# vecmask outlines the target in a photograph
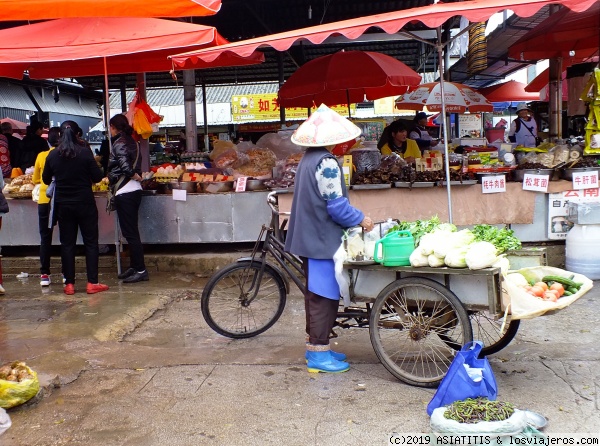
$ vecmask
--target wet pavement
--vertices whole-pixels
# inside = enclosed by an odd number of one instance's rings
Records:
[[[435,390],[409,386],[397,381],[378,361],[370,343],[367,329],[338,330],[335,348],[348,354],[351,367],[348,373],[331,375],[307,373],[304,361],[304,312],[301,294],[293,289],[281,319],[268,331],[251,339],[233,340],[214,333],[201,318],[199,297],[206,279],[190,273],[154,272],[150,281],[131,285],[119,284],[111,273],[101,274],[101,281],[112,286],[108,292],[89,296],[82,291],[72,296],[63,295],[60,283],[42,291],[35,276],[21,281],[10,275],[4,279],[7,295],[0,297],[0,363],[17,359],[26,361],[37,372],[44,389],[36,400],[9,411],[14,425],[0,438],[1,446],[70,445],[269,445],[385,445],[390,432],[429,432],[429,421],[425,409]],[[569,308],[554,315],[523,322],[515,340],[505,349],[489,358],[499,385],[499,398],[540,413],[548,417],[547,433],[593,433],[600,427],[599,393],[600,385],[600,291],[596,287]],[[85,282],[82,276],[77,282],[83,291]]]

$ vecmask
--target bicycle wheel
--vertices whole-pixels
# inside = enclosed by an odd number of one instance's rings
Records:
[[[394,281],[379,293],[371,310],[369,331],[372,345],[379,359],[387,370],[398,379],[408,384],[426,387],[436,387],[444,376],[456,353],[442,338],[445,332],[451,329],[462,345],[472,340],[472,330],[468,314],[459,299],[449,290],[441,284],[430,279],[418,277],[410,277]]]
[[[259,334],[270,328],[282,314],[286,301],[286,287],[280,275],[270,266],[266,265],[261,277],[260,272],[262,266],[261,262],[244,261],[229,265],[212,277],[204,288],[201,300],[201,308],[204,319],[213,330],[222,335],[232,338],[248,338]],[[257,295],[250,301],[257,287]]]
[[[501,330],[505,318],[496,319],[486,311],[471,313],[470,318],[473,331],[473,336],[474,340],[479,340],[483,342],[484,346],[481,355],[486,356],[496,353],[506,347],[512,340],[515,336],[520,326],[520,320],[512,320],[511,316],[507,315],[507,319],[503,333]]]

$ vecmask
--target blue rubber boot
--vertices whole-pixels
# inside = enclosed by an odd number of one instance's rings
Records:
[[[331,356],[331,352],[329,350],[323,351],[309,351],[306,352],[308,358],[307,365],[308,372],[313,373],[323,372],[326,373],[339,373],[347,371],[350,367],[348,363],[336,360]]]
[[[344,353],[338,352],[336,352],[332,350],[330,350],[330,355],[331,353],[332,358],[338,361],[344,361],[348,358],[347,357]],[[308,350],[305,355],[305,358],[307,362],[308,360]]]

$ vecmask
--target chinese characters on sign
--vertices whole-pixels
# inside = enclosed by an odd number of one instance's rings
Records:
[[[504,175],[495,175],[491,176],[482,176],[482,193],[497,193],[506,192],[506,181]]]
[[[234,122],[271,121],[278,121],[280,118],[280,109],[276,93],[265,93],[262,94],[235,95],[231,97],[231,104],[232,118]],[[305,120],[308,116],[307,109],[299,106],[294,108],[285,108],[286,120]],[[349,107],[345,106],[333,106],[332,109],[341,114],[347,116]],[[357,105],[351,104],[351,110],[355,110]],[[314,106],[313,111],[317,109]]]
[[[568,210],[569,203],[576,203],[597,202],[600,198],[600,189],[594,188],[595,189],[574,190],[566,191],[558,193],[548,194],[549,199],[548,214],[548,239],[566,239],[568,232],[574,224],[567,220]]]
[[[598,188],[598,171],[586,171],[582,172],[573,173],[572,181],[573,183],[573,189],[577,190],[593,188]]]
[[[527,190],[539,192],[547,192],[549,181],[549,175],[524,174],[523,185],[523,190]]]

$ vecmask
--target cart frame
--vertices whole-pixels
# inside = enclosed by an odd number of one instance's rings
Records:
[[[515,335],[520,321],[503,321],[502,304],[502,276],[500,268],[488,268],[472,271],[467,269],[419,267],[386,267],[375,264],[348,264],[344,266],[350,274],[351,306],[340,306],[335,325],[342,328],[368,328],[374,350],[383,365],[397,378],[409,384],[427,387],[437,386],[445,374],[456,352],[465,344],[472,341],[474,332],[478,340],[486,336],[484,354],[491,354],[505,347]],[[281,317],[290,289],[289,279],[305,294],[306,288],[301,259],[284,250],[287,214],[279,212],[277,196],[281,191],[268,194],[268,203],[272,211],[271,225],[263,225],[251,256],[239,259],[213,275],[203,290],[201,303],[202,313],[209,326],[218,333],[233,338],[248,338],[259,334],[270,328]],[[452,284],[467,276],[485,278],[488,296],[465,305],[451,289]],[[376,295],[358,296],[355,291],[360,275],[380,271],[392,273],[394,277]]]

